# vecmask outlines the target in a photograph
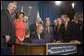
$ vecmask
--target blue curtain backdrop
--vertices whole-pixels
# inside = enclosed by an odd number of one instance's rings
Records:
[[[51,24],[53,24],[53,20],[59,17],[60,17],[61,13],[61,9],[59,9],[63,6],[55,6],[57,5],[53,2],[55,1],[16,1],[17,3],[17,8],[15,14],[17,11],[21,11],[21,6],[23,6],[24,10],[24,12],[27,16],[28,14],[28,10],[29,12],[28,7],[28,6],[32,6],[31,18],[30,23],[32,23],[36,21],[37,14],[37,10],[39,10],[40,17],[41,17],[45,24],[45,21],[46,17],[49,17],[51,21]],[[76,3],[75,6],[74,12],[76,13],[79,12],[83,12],[83,2],[79,1],[73,1]],[[14,1],[2,1],[2,8],[7,8],[8,3],[12,2]]]
[[[78,13],[83,13],[83,1],[78,1],[77,3],[76,1],[75,10],[74,8],[75,13],[80,12]]]
[[[39,0],[38,5],[40,16],[44,22],[45,23],[46,16],[47,17],[49,17],[52,25],[53,21],[53,20],[59,17],[60,17],[60,8],[57,6],[56,6],[54,2],[51,3],[47,1],[40,1]]]

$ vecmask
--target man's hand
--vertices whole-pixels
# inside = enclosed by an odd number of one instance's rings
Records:
[[[56,43],[61,43],[61,41],[57,41]]]
[[[6,43],[10,41],[10,36],[8,35],[6,35],[5,38],[6,39]]]
[[[75,40],[74,43],[81,44],[81,42],[77,40]]]
[[[30,34],[26,35],[25,34],[25,38],[30,38]]]
[[[68,42],[70,43],[74,43],[73,39],[72,41]]]
[[[73,40],[69,42],[72,43],[81,44],[81,42],[77,40]]]
[[[24,40],[24,38],[25,37],[21,38],[19,36],[17,37],[20,41],[21,42],[25,41]]]

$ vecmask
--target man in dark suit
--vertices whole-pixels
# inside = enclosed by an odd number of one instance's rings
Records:
[[[13,18],[13,14],[16,8],[16,3],[14,1],[13,3],[9,3],[8,5],[8,9],[2,9],[1,14],[1,54],[4,55],[10,55],[9,50],[6,50],[9,48],[10,50],[12,45],[13,44],[15,43],[15,27],[14,22],[12,18]],[[6,51],[5,53],[3,52]],[[5,49],[6,47],[7,49]]]
[[[59,36],[60,34],[60,29],[62,22],[61,18],[57,18],[57,25],[54,29],[54,34],[53,32],[54,36],[54,40],[56,40],[56,42],[62,42],[59,40],[61,40]]]
[[[57,19],[55,19],[53,24],[50,26],[53,28],[53,32],[56,26],[57,28]]]
[[[37,18],[35,23],[31,24],[30,29],[30,37],[35,31],[36,33],[36,30],[39,23],[40,25],[41,19],[42,18]]]
[[[57,19],[55,19],[53,24],[51,26],[53,29],[53,35],[55,39],[56,37],[56,31],[57,23]],[[55,40],[52,41],[55,42],[56,42],[56,38]]]
[[[79,38],[78,38],[80,42],[79,51],[79,55],[83,55],[83,14],[81,13],[79,17]]]
[[[78,23],[74,22],[75,29],[73,30],[75,30],[74,32],[75,34],[74,33],[75,37],[74,39],[73,37],[73,43],[77,43],[78,44],[78,48],[77,51],[78,51],[77,55],[83,55],[83,14],[82,13],[79,13],[75,14],[74,18],[77,22]]]
[[[53,29],[54,28],[50,27],[50,21],[46,21],[43,32],[44,38],[45,39],[51,39],[49,40],[53,41]]]
[[[70,42],[72,40],[73,32],[74,28],[73,30],[74,25],[68,20],[68,16],[66,15],[62,15],[61,17],[63,21],[63,23],[61,27],[59,28],[61,28],[60,31],[60,36],[63,42]]]

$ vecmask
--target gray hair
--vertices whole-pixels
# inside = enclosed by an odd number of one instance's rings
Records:
[[[40,24],[38,24],[37,28],[42,27],[44,27]]]
[[[12,5],[16,5],[18,4],[15,2],[12,3],[10,3],[9,2],[8,7]],[[16,7],[17,7],[18,6],[16,6]]]

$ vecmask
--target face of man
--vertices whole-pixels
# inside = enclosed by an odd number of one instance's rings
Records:
[[[46,22],[46,26],[49,27],[50,26],[50,22]]]
[[[38,27],[37,31],[40,35],[42,33],[43,29],[42,25],[41,27]]]
[[[54,20],[54,25],[57,25],[57,20]]]
[[[25,15],[23,19],[25,23],[27,20],[28,22],[28,17],[26,16]]]
[[[61,19],[58,19],[57,22],[58,25],[61,25]]]
[[[8,10],[9,9],[11,13],[14,13],[16,9],[16,5],[12,3],[11,2],[8,6]]]
[[[62,18],[63,22],[64,23],[68,22],[67,19],[68,18]]]
[[[79,22],[83,22],[83,14],[79,14],[78,16],[78,20]]]
[[[46,17],[46,21],[49,21],[51,19],[47,18]]]
[[[79,22],[83,22],[83,18],[79,18]]]
[[[41,21],[41,19],[37,19],[37,20],[38,25]]]

